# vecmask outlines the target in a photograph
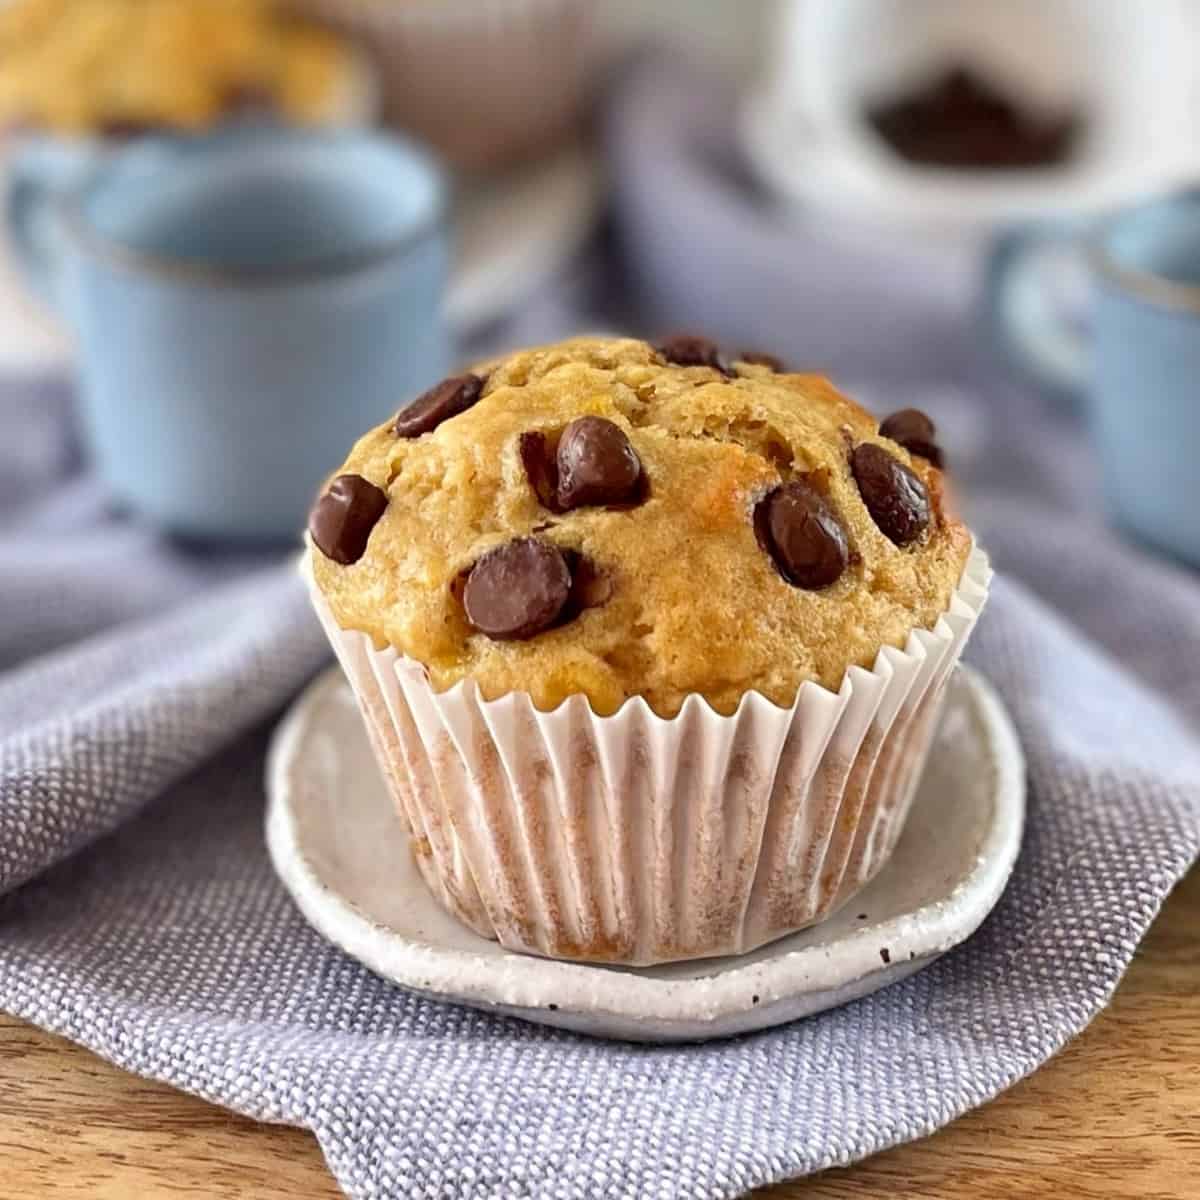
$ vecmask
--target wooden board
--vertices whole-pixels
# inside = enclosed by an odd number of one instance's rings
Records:
[[[1200,872],[1197,868],[1168,902],[1108,1011],[1054,1061],[995,1101],[923,1141],[894,1149],[858,1165],[772,1189],[761,1200],[850,1200],[879,1196],[903,1200],[1198,1200],[1200,1190]],[[0,1187],[4,1200],[234,1198],[241,1200],[317,1200],[339,1196],[311,1135],[298,1130],[258,1125],[158,1084],[138,1079],[63,1041],[10,1018],[0,1018]]]

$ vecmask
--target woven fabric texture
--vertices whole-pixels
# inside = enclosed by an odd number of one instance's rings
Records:
[[[619,183],[617,225],[622,247],[636,255],[654,227],[655,314],[678,310],[734,338],[761,268],[769,347],[842,363],[880,410],[920,402],[941,418],[973,520],[1001,573],[968,657],[995,682],[1017,721],[1030,766],[1029,820],[1021,859],[1001,904],[973,939],[914,977],[842,1009],[756,1036],[698,1046],[659,1048],[588,1040],[417,998],[376,978],[313,933],[272,875],[262,840],[264,747],[272,719],[327,656],[290,565],[177,545],[112,512],[101,487],[79,467],[68,390],[59,384],[0,384],[5,429],[22,431],[0,445],[0,1008],[81,1042],[123,1066],[259,1118],[311,1127],[341,1187],[356,1200],[712,1200],[856,1158],[935,1129],[1039,1066],[1102,1008],[1162,901],[1200,849],[1200,579],[1128,545],[1103,524],[1084,436],[1073,422],[1017,394],[977,387],[966,378],[954,278],[910,274],[905,337],[940,328],[947,352],[853,355],[844,324],[809,326],[787,291],[813,270],[828,272],[832,294],[849,289],[866,264],[757,221],[757,203],[718,167],[730,113],[668,71],[641,71],[639,105],[617,104],[607,129]],[[748,269],[721,295],[696,293],[695,246],[737,246]],[[883,338],[894,282],[861,320],[870,291],[859,278],[849,312],[860,337]],[[540,334],[581,322],[578,280],[557,310],[548,300],[529,318]],[[657,186],[683,198],[668,231],[646,207]],[[701,124],[698,137],[680,136],[671,105]]]

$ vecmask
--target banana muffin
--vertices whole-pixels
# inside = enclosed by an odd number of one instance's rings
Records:
[[[848,665],[870,666],[882,645],[903,646],[911,630],[934,623],[958,584],[972,540],[962,524],[946,512],[940,471],[881,434],[876,420],[818,376],[780,374],[746,361],[711,365],[690,354],[678,365],[643,341],[582,339],[514,355],[440,387],[464,396],[409,418],[402,437],[390,421],[359,441],[339,473],[357,475],[385,492],[388,500],[354,562],[317,554],[315,576],[339,623],[422,662],[439,690],[471,677],[489,699],[511,691],[527,691],[542,710],[582,692],[599,714],[613,713],[629,696],[640,695],[662,716],[672,716],[693,692],[728,714],[751,689],[786,707],[806,680],[836,690]],[[491,636],[471,615],[462,593],[492,554],[519,540],[553,549],[553,555],[513,554],[516,590],[557,571],[561,603],[522,635]],[[613,483],[572,488],[574,462]],[[588,574],[586,603],[567,604],[568,592],[582,569]]]
[[[679,335],[660,343],[587,337],[511,355],[440,383],[360,440],[312,510],[307,564],[315,603],[354,687],[425,876],[444,904],[478,930],[515,948],[564,957],[640,963],[740,951],[822,918],[878,871],[897,838],[933,729],[940,692],[983,600],[987,571],[967,529],[948,508],[933,425],[915,409],[878,421],[819,376],[787,373],[766,355],[723,356],[706,338]]]
[[[122,136],[143,132],[200,131],[246,111],[269,114],[299,124],[323,124],[339,120],[358,82],[358,63],[345,40],[293,15],[276,0],[13,0],[0,8],[0,132],[12,128],[68,137]]]

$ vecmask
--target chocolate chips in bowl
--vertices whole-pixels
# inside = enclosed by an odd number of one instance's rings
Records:
[[[1053,115],[1040,115],[1025,107],[974,69],[955,65],[909,91],[869,103],[863,114],[867,124],[898,157],[921,167],[981,170],[1047,168],[1069,161],[1077,148],[1085,125],[1082,114],[1073,108]]]

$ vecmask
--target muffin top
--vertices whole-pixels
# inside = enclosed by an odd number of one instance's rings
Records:
[[[14,0],[0,9],[0,132],[11,126],[68,135],[116,135],[152,130],[202,130],[238,112],[265,110],[299,123],[321,123],[333,112],[352,68],[348,47],[333,34],[299,21],[276,0],[173,0],[149,4],[141,0]]]
[[[514,354],[442,383],[360,440],[313,510],[309,527],[313,575],[338,624],[422,662],[439,691],[472,678],[487,698],[524,690],[544,710],[579,692],[604,716],[638,694],[661,716],[674,715],[691,692],[728,714],[751,689],[786,707],[806,680],[837,690],[849,665],[871,666],[882,645],[903,646],[914,627],[931,627],[950,602],[970,550],[971,534],[947,511],[932,424],[914,409],[893,415],[883,425],[819,376],[785,373],[765,355],[725,361],[706,339],[679,335],[655,347],[639,340],[582,338]]]

